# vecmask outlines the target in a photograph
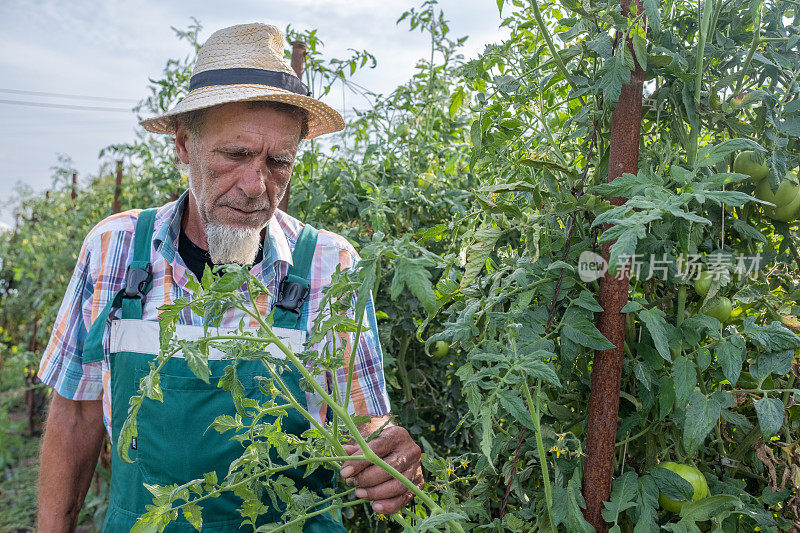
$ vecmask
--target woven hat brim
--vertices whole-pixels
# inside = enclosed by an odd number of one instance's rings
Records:
[[[160,116],[144,120],[139,123],[148,131],[157,134],[174,134],[172,126],[172,118],[184,112],[208,108],[216,105],[244,101],[254,101],[258,100],[282,102],[300,107],[308,111],[309,116],[308,133],[305,138],[310,139],[328,133],[341,131],[345,125],[342,116],[335,110],[326,104],[316,99],[280,89],[253,84],[242,84],[240,85],[218,85],[199,88],[191,92],[168,112]]]

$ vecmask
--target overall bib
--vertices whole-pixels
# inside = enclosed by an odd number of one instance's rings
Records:
[[[153,500],[153,496],[142,484],[182,484],[215,470],[219,481],[226,477],[230,463],[242,454],[244,446],[231,438],[235,433],[231,430],[221,434],[208,427],[218,415],[236,415],[231,393],[217,386],[231,360],[220,360],[221,352],[211,348],[209,359],[210,375],[208,385],[193,374],[182,356],[172,356],[162,368],[160,383],[163,394],[163,403],[145,397],[137,417],[138,433],[128,452],[133,464],[124,463],[118,456],[117,441],[127,413],[130,398],[137,393],[140,379],[149,373],[149,364],[159,352],[159,322],[142,320],[144,299],[151,286],[150,254],[155,209],[141,211],[136,227],[133,258],[126,277],[126,287],[119,291],[91,326],[85,346],[84,362],[100,361],[103,357],[102,339],[111,309],[121,308],[121,318],[111,321],[110,360],[112,471],[110,498],[103,531],[114,532],[129,531]],[[228,490],[218,497],[201,501],[203,531],[216,532],[253,531],[251,526],[239,527],[243,519],[237,510],[243,501]],[[302,351],[306,336],[305,320],[308,304],[307,298],[302,309],[293,311],[275,306],[273,331],[295,352]],[[285,277],[296,291],[309,288],[307,278],[317,238],[316,230],[306,224],[293,253],[293,264]],[[304,486],[322,496],[322,488],[335,488],[337,473],[320,467],[306,478],[304,467],[280,472],[294,481],[299,491]],[[235,373],[245,389],[245,396],[265,401],[254,376],[269,375],[261,361],[239,361]],[[312,533],[345,532],[343,525],[328,512],[306,521],[303,531]],[[309,428],[309,422],[292,408],[282,420],[283,432],[299,435]],[[306,397],[299,384],[300,373],[292,366],[280,375],[296,399],[305,407]],[[282,510],[274,507],[265,492],[261,502],[271,510],[259,518],[258,525],[280,521]],[[176,334],[180,339],[195,340],[205,335],[202,326],[177,325]],[[179,519],[167,525],[166,532],[191,532],[194,528],[179,512]],[[267,349],[277,357],[284,358],[273,345]],[[277,454],[271,449],[271,458],[280,464]],[[264,417],[263,422],[272,423],[275,417]]]

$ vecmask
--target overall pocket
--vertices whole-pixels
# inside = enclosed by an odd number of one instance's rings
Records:
[[[175,483],[180,484],[199,478],[213,469],[217,471],[218,479],[222,480],[227,473],[230,463],[240,456],[244,450],[242,443],[230,439],[236,434],[232,429],[221,434],[210,426],[217,417],[223,415],[235,416],[236,410],[230,393],[218,387],[219,377],[211,377],[208,384],[194,376],[184,376],[161,374],[160,384],[163,394],[163,403],[145,398],[138,415],[137,463],[147,483],[163,485]],[[251,378],[239,376],[245,386],[245,396],[264,402],[264,397]],[[147,374],[147,370],[140,370],[137,374],[137,380]]]

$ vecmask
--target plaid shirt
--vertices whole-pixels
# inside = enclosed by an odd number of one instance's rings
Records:
[[[95,363],[83,363],[83,346],[92,323],[124,283],[127,266],[132,258],[134,233],[139,210],[132,210],[108,217],[90,231],[84,242],[39,368],[39,378],[66,398],[77,400],[96,400],[102,395],[104,422],[111,436],[109,330],[107,326],[103,340],[105,360]],[[186,287],[187,280],[194,278],[177,252],[181,220],[187,192],[180,199],[159,208],[155,220],[151,254],[153,285],[148,295],[143,315],[144,320],[157,321],[158,307],[182,297],[192,301],[192,291]],[[351,390],[350,412],[374,417],[388,414],[390,409],[383,372],[383,359],[378,337],[373,301],[370,296],[364,319],[367,330],[362,332],[356,352]],[[292,252],[303,226],[301,222],[277,210],[268,225],[264,245],[264,259],[250,270],[270,289],[271,295],[261,294],[255,303],[263,315],[272,309],[278,280],[283,279],[292,260]],[[330,283],[332,274],[340,264],[342,269],[352,268],[360,258],[346,239],[326,231],[320,231],[309,275],[310,288],[308,325],[309,331],[317,314],[323,288]],[[326,407],[317,395],[306,392],[309,412],[321,422],[325,419]],[[219,327],[236,329],[241,318],[240,312],[232,309],[222,319]],[[201,326],[202,318],[185,307],[178,324]],[[344,367],[337,370],[336,377],[342,395],[346,389],[347,364],[352,351],[347,349]],[[330,390],[327,382],[332,376],[320,375],[317,380]],[[351,347],[353,337],[343,337],[340,341]],[[253,318],[249,326],[257,326]]]

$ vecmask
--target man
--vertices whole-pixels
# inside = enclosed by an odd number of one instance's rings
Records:
[[[158,306],[194,296],[186,282],[200,278],[206,265],[247,264],[280,301],[265,295],[255,303],[264,315],[274,309],[290,324],[283,331],[298,351],[316,315],[321,292],[337,267],[352,268],[359,257],[346,240],[329,232],[316,231],[276,209],[287,188],[300,140],[343,129],[345,123],[336,111],[311,97],[283,57],[283,35],[276,27],[252,23],[216,31],[199,51],[187,96],[167,114],[141,122],[148,131],[175,135],[176,155],[189,168],[190,188],[179,200],[154,210],[124,212],[101,221],[86,238],[39,370],[41,380],[55,388],[42,445],[39,502],[39,531],[72,531],[94,470],[105,430],[113,444],[111,497],[104,530],[129,530],[153,496],[141,486],[145,483],[184,483],[216,468],[224,478],[229,461],[242,451],[224,435],[216,439],[204,430],[216,412],[208,406],[228,405],[231,394],[192,376],[180,355],[170,359],[162,374],[163,404],[145,399],[138,417],[140,443],[134,439],[128,452],[136,460],[133,465],[118,460],[117,439],[127,411],[127,401],[137,390],[141,372],[158,352]],[[365,319],[370,327],[348,355],[356,359],[349,410],[373,418],[358,429],[366,436],[386,422],[389,411],[373,306],[370,299]],[[372,500],[374,511],[389,514],[409,503],[411,492],[381,469],[364,462],[347,461],[340,472],[347,482],[358,487],[356,496]],[[421,486],[420,450],[404,429],[390,424],[370,445],[375,452],[416,484]],[[235,496],[207,500],[203,515],[204,530],[237,531],[240,521]],[[309,288],[308,298],[291,304],[281,297],[287,274],[297,274]],[[202,319],[187,308],[179,320],[178,336],[202,335]],[[326,409],[314,395],[296,388],[319,423],[325,423]],[[343,530],[327,513],[306,524],[306,531]],[[295,481],[316,491],[336,483],[331,477],[312,475]],[[230,311],[221,318],[221,327],[236,328],[242,317]],[[309,423],[292,414],[286,424],[300,433]],[[226,360],[209,361],[216,382]],[[256,390],[252,376],[240,375],[246,389]],[[192,531],[187,522],[170,524],[174,531]],[[344,368],[333,377],[319,377],[346,383]],[[281,517],[278,509],[271,509],[270,521]],[[356,446],[346,446],[348,454],[360,453]]]

